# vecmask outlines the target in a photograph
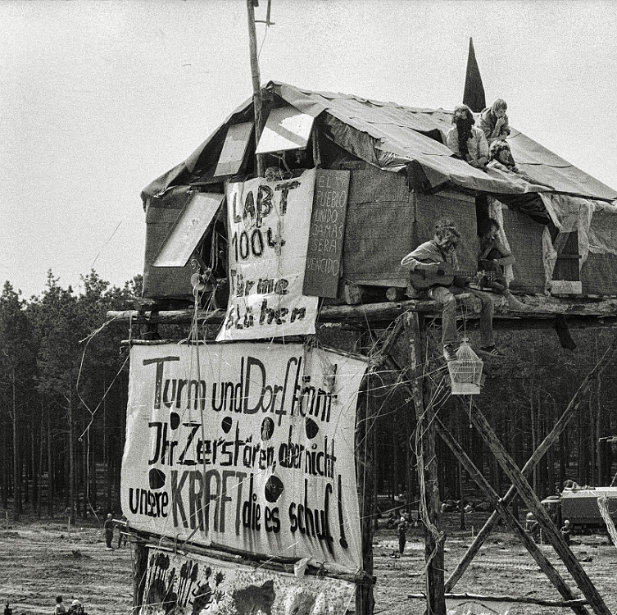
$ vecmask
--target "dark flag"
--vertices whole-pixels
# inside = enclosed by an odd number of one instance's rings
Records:
[[[469,47],[469,52],[467,65],[465,85],[464,90],[463,103],[470,107],[472,111],[477,113],[482,111],[486,106],[486,102],[484,89],[475,55],[472,37],[470,38]]]

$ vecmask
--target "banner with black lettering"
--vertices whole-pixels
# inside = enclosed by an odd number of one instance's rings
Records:
[[[131,527],[155,534],[206,545],[220,545],[259,555],[277,554],[294,558],[310,557],[354,570],[361,568],[360,528],[354,456],[354,439],[357,395],[367,362],[322,349],[296,344],[241,343],[237,344],[187,345],[183,344],[133,345],[131,355],[126,437],[121,480],[121,504]]]
[[[344,615],[355,597],[355,586],[350,582],[329,578],[295,575],[220,561],[205,556],[176,554],[150,547],[143,603],[139,611],[140,615],[156,615],[163,613],[191,615],[205,613],[212,615],[255,614],[270,615]]]
[[[315,180],[315,168],[294,179],[275,181],[258,178],[243,182],[229,183],[226,190],[228,216],[229,242],[228,248],[230,293],[226,318],[218,336],[218,341],[231,340],[266,339],[283,336],[314,334],[318,298],[303,295],[303,290]]]

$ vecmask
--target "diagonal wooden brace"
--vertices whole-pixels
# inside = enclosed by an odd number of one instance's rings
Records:
[[[547,539],[556,551],[595,613],[599,615],[611,615],[610,611],[591,580],[566,543],[532,488],[512,458],[507,452],[484,416],[477,408],[473,407],[469,415],[470,419],[495,457],[497,462],[508,477],[529,509],[534,515],[537,521],[542,528]]]
[[[617,356],[617,336],[612,343],[594,367],[585,377],[563,413],[551,431],[537,448],[522,469],[522,474],[528,475],[548,451],[557,441],[570,421],[577,412],[583,402],[583,397],[591,386],[608,366],[612,364],[613,359]],[[494,511],[480,531],[464,556],[448,579],[445,584],[445,591],[451,591],[463,575],[473,557],[487,538],[498,519],[499,513]],[[509,505],[516,495],[516,488],[512,484],[502,499],[505,506]]]
[[[511,529],[519,538],[537,564],[566,601],[571,601],[576,599],[569,587],[543,553],[507,507],[505,503],[467,455],[458,442],[437,416],[435,422],[435,429],[479,487],[489,499],[496,510],[494,514],[500,515]],[[588,615],[587,609],[581,605],[577,603],[571,605],[572,610],[579,615]]]

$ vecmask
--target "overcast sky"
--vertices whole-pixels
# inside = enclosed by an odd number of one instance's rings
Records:
[[[58,2],[4,0],[0,7],[0,282],[8,279],[28,297],[43,291],[47,270],[51,268],[63,286],[79,287],[79,276],[93,268],[117,286],[143,270],[145,223],[139,193],[147,183],[187,157],[231,111],[252,93],[245,0]],[[615,97],[617,92],[617,2],[532,1],[272,0],[272,28],[258,24],[262,83],[275,79],[309,89],[335,91],[412,106],[450,109],[462,99],[469,37],[473,40],[489,104],[497,96],[508,100],[510,124],[612,187],[617,188],[617,130]],[[261,0],[256,17],[264,19],[267,0]]]

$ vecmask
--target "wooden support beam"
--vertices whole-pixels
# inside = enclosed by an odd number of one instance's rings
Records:
[[[546,537],[561,559],[592,608],[597,615],[611,615],[610,611],[591,580],[566,543],[532,488],[514,461],[505,449],[483,414],[476,407],[472,407],[469,417],[472,422],[493,454],[496,460],[517,490],[519,494],[542,528]]]
[[[571,419],[578,411],[584,400],[583,397],[592,385],[612,362],[617,355],[617,338],[615,338],[610,346],[594,367],[585,377],[563,413],[551,431],[533,453],[522,470],[523,475],[528,475],[552,446],[556,443]],[[490,533],[500,514],[495,510],[477,535],[470,547],[446,582],[445,591],[451,591],[463,575],[469,564]],[[508,506],[516,495],[516,488],[512,484],[502,499],[503,505]]]
[[[195,543],[182,541],[178,542],[172,538],[131,528],[130,533],[132,543],[138,542],[145,546],[146,550],[150,547],[159,548],[184,554],[188,556],[199,555],[208,557],[236,565],[241,565],[290,574],[294,574],[294,566],[299,561],[299,557],[270,556],[266,557],[257,555],[250,552],[231,549],[225,550],[218,548],[207,547]],[[360,585],[374,585],[375,578],[364,574],[362,571],[352,572],[340,565],[310,561],[304,574],[311,576],[325,576]]]
[[[570,607],[588,604],[586,600],[582,599],[578,599],[566,601],[549,600],[530,597],[522,597],[502,596],[498,595],[492,596],[467,593],[446,593],[446,599],[459,600],[474,600],[482,602],[496,602],[526,604],[533,604],[541,606],[554,607]],[[425,594],[408,594],[408,599],[426,599]]]
[[[438,434],[465,468],[475,482],[496,509],[496,511],[519,538],[534,560],[566,601],[571,601],[576,599],[569,587],[537,545],[531,536],[527,533],[483,475],[463,450],[460,444],[443,424],[438,417],[435,417],[435,428]],[[579,615],[587,615],[587,610],[580,605],[572,606],[573,611]],[[470,554],[470,560],[478,552],[480,545],[479,543],[476,550]]]
[[[262,109],[262,95],[260,81],[260,74],[258,62],[257,41],[256,36],[254,7],[253,0],[246,0],[248,21],[250,62],[253,91],[254,121],[255,143],[255,148],[258,145],[263,126]],[[256,173],[258,177],[264,177],[264,162],[263,155],[256,154]]]
[[[607,299],[595,301],[583,300],[576,302],[569,300],[557,301],[550,298],[534,298],[534,304],[526,311],[511,311],[505,306],[497,306],[493,326],[503,328],[527,328],[532,327],[553,328],[557,314],[567,316],[569,327],[593,326],[604,327],[617,325],[617,299]],[[360,305],[326,305],[321,308],[319,314],[319,322],[347,322],[390,321],[407,311],[426,313],[439,318],[442,311],[433,300],[409,299],[410,300],[372,303]],[[195,317],[194,309],[163,311],[146,311],[128,310],[107,312],[107,316],[120,322],[171,324],[191,323]],[[225,310],[220,309],[215,311],[198,310],[196,318],[199,323],[221,324],[225,316]],[[474,319],[479,316],[475,312],[468,312],[467,319]]]
[[[439,521],[440,509],[437,462],[435,450],[434,407],[430,403],[425,406],[424,395],[424,364],[423,360],[424,336],[423,324],[417,312],[408,312],[405,316],[405,330],[407,339],[412,395],[416,417],[416,450],[417,470],[419,479],[422,517],[424,526],[427,597],[427,611],[433,615],[447,615],[444,595],[444,548],[445,535],[439,529]]]
[[[370,577],[373,573],[373,550],[372,546],[374,533],[374,465],[373,461],[374,451],[374,423],[372,415],[371,392],[371,376],[369,372],[364,379],[365,389],[358,404],[355,448],[356,452],[357,486],[360,509],[362,545],[363,572]],[[372,615],[374,608],[374,594],[372,585],[365,584],[356,586],[356,593],[355,612],[359,615]]]
[[[570,600],[569,596],[573,596],[569,588],[561,578],[552,565],[544,556],[530,536],[526,533],[518,521],[499,499],[497,494],[486,480],[481,472],[475,466],[454,438],[450,435],[449,441],[444,439],[448,445],[452,444],[453,452],[473,478],[478,480],[480,488],[487,489],[487,495],[495,507],[504,508],[507,516],[506,521],[512,528],[514,532],[519,534],[521,541],[547,576],[566,600]],[[492,529],[485,526],[482,530],[485,534],[483,539],[478,542],[474,550],[472,544],[466,555],[465,570]],[[392,357],[387,357],[386,363],[394,369],[400,370],[400,367]],[[441,423],[436,416],[435,427],[441,438],[446,431],[439,428]],[[585,615],[588,611],[573,609],[581,615]],[[462,570],[454,583],[458,581],[464,570]],[[405,386],[405,387],[411,395],[411,387]],[[500,512],[496,511],[494,516],[499,516]],[[516,530],[517,525],[523,533]],[[444,591],[451,591],[444,587]]]
[[[395,322],[393,328],[386,333],[386,337],[377,353],[370,358],[370,362],[373,369],[378,369],[386,361],[391,349],[396,342],[402,329],[404,328],[404,322],[402,317],[399,317]]]

